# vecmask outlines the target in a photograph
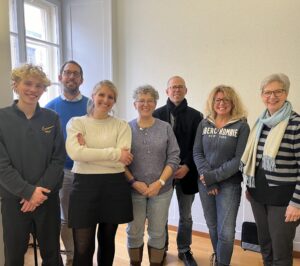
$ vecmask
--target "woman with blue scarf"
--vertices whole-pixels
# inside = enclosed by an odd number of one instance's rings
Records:
[[[288,266],[293,264],[293,241],[296,232],[296,228],[299,224],[300,212],[300,116],[292,110],[291,102],[287,101],[290,84],[289,78],[285,75],[280,73],[270,75],[263,80],[261,86],[261,97],[266,109],[258,119],[250,133],[246,148],[241,160],[242,162],[243,173],[247,186],[247,197],[250,201],[256,223],[258,230],[258,236],[264,265]]]

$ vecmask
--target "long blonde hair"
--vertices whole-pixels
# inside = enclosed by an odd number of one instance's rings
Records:
[[[233,87],[228,86],[224,85],[219,85],[214,88],[210,93],[207,100],[206,105],[206,114],[207,116],[213,118],[211,119],[215,119],[217,115],[214,109],[214,103],[215,97],[218,92],[222,92],[227,99],[231,101],[232,107],[230,115],[232,120],[245,118],[247,117],[247,113],[241,100],[239,96],[236,92]]]

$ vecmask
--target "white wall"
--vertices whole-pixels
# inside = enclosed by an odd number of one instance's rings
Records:
[[[0,68],[0,86],[1,90],[0,103],[0,108],[11,104],[12,100],[12,91],[10,88],[10,78],[9,80],[11,67],[10,54],[10,43],[9,32],[8,1],[6,0],[0,2],[0,49],[1,53]],[[0,265],[4,265],[4,249],[3,242],[2,221],[1,212],[0,215]],[[1,209],[1,202],[0,207]]]
[[[62,2],[63,48],[64,53],[63,57],[64,61],[73,59],[78,62],[82,66],[84,74],[84,81],[81,87],[81,91],[87,96],[90,96],[92,89],[97,82],[104,79],[111,79],[112,75],[112,61],[111,26],[111,0],[87,0],[83,1],[79,0],[64,0]]]
[[[132,103],[131,95],[134,88],[145,83],[153,84],[159,91],[161,98],[158,105],[163,105],[166,100],[165,90],[167,78],[175,74],[183,76],[186,80],[189,91],[187,97],[189,104],[202,112],[208,92],[215,86],[222,83],[234,86],[239,92],[249,111],[249,122],[251,126],[263,108],[259,94],[259,83],[265,76],[274,72],[284,72],[291,78],[291,88],[289,97],[296,111],[300,112],[300,77],[299,73],[300,65],[300,34],[298,21],[300,6],[300,1],[294,0],[257,0],[247,1],[229,0],[225,1],[183,0],[114,0],[113,28],[115,49],[113,53],[118,54],[114,61],[114,76],[121,92],[118,105],[119,113],[125,118],[129,120],[136,116]],[[197,195],[193,208],[194,230],[207,231],[200,202]],[[244,220],[253,220],[250,207],[243,196],[237,220],[237,231],[236,238],[240,238],[241,225]],[[173,199],[169,216],[169,223],[177,225],[178,213],[175,199]],[[295,242],[295,249],[300,251],[300,235],[298,232]]]
[[[113,51],[118,54],[117,76],[119,85],[124,91],[125,100],[120,103],[120,109],[130,118],[135,116],[134,110],[129,103],[132,91],[136,86],[146,83],[153,84],[161,93],[160,105],[165,103],[166,97],[164,90],[166,81],[171,75],[178,74],[186,78],[189,91],[188,99],[191,106],[202,110],[208,93],[214,86],[223,83],[232,85],[239,91],[249,110],[250,124],[262,109],[259,98],[258,90],[260,81],[268,74],[280,71],[289,75],[292,85],[290,98],[294,105],[295,109],[300,111],[300,102],[294,101],[300,93],[297,89],[300,83],[300,77],[298,73],[300,52],[299,48],[300,38],[300,33],[297,19],[300,2],[295,0],[238,1],[234,0],[225,1],[213,0],[209,1],[197,0],[168,0],[160,1],[134,0],[120,1],[116,0],[114,19],[115,26],[113,30],[117,31],[117,51]]]

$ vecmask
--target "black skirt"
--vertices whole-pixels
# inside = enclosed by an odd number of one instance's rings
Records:
[[[105,223],[116,224],[127,223],[133,220],[131,192],[130,186],[127,181],[124,173],[110,174],[76,174],[75,172],[73,186],[70,196],[69,211],[69,227],[76,228],[88,228],[99,223]]]

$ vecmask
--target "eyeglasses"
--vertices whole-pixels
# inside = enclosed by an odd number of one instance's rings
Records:
[[[269,96],[270,98],[273,93],[274,97],[280,97],[284,94],[283,93],[287,92],[283,89],[277,89],[279,90],[269,91],[264,91],[263,90],[262,95],[267,98],[268,98]]]
[[[174,90],[179,89],[177,90],[185,89],[185,86],[183,85],[176,85],[168,87],[172,90]]]
[[[77,78],[81,77],[81,73],[76,71],[74,71],[64,70],[63,73],[63,75],[67,77],[71,77],[72,75],[76,78]]]
[[[149,104],[154,104],[155,102],[155,100],[136,100],[138,101],[134,101],[142,105]]]
[[[220,104],[222,101],[225,105],[226,104],[232,103],[230,102],[232,101],[226,98],[224,98],[220,99],[222,98],[216,98],[218,99],[214,99],[214,103],[216,104]]]

